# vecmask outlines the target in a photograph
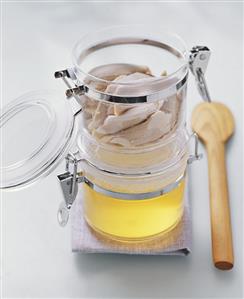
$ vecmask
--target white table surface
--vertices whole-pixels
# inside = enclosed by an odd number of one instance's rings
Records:
[[[212,97],[228,105],[234,114],[236,125],[236,132],[227,149],[227,160],[235,257],[235,268],[230,272],[220,272],[212,266],[209,212],[207,164],[206,158],[190,166],[190,191],[193,207],[193,253],[187,257],[155,257],[112,255],[99,254],[95,255],[77,254],[71,253],[70,226],[63,229],[58,226],[56,219],[57,206],[62,199],[61,191],[56,179],[56,174],[63,171],[63,165],[47,178],[24,190],[2,194],[2,236],[3,244],[2,275],[3,297],[35,297],[114,298],[170,297],[189,298],[241,298],[243,294],[243,262],[242,258],[243,246],[243,178],[242,159],[243,77],[242,73],[243,59],[242,19],[243,12],[241,3],[117,3],[50,3],[17,3],[3,3],[2,15],[3,19],[3,104],[27,91],[57,87],[64,90],[62,82],[53,80],[53,72],[71,65],[70,53],[73,45],[84,33],[109,25],[136,23],[153,23],[176,32],[183,37],[190,47],[197,44],[207,44],[213,51],[207,74],[207,80]],[[191,75],[188,92],[188,116],[194,105],[201,100]]]

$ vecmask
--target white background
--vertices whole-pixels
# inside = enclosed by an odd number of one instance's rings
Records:
[[[190,193],[193,209],[193,253],[187,257],[155,257],[112,255],[95,255],[75,254],[71,252],[70,227],[63,229],[58,226],[56,219],[57,206],[63,198],[55,174],[63,171],[63,166],[47,178],[24,190],[2,194],[3,212],[2,226],[3,248],[3,297],[83,297],[112,298],[173,297],[204,298],[209,297],[226,298],[239,298],[243,296],[243,266],[242,254],[243,226],[242,159],[243,77],[242,73],[243,59],[243,48],[242,29],[243,12],[241,3],[185,3],[181,2],[161,3],[70,3],[36,3],[3,3],[3,65],[3,102],[5,103],[27,91],[55,87],[66,90],[62,82],[53,80],[53,72],[71,65],[70,55],[73,44],[85,33],[110,25],[136,23],[152,23],[175,32],[182,36],[190,47],[197,44],[208,45],[213,52],[206,76],[212,98],[228,105],[233,112],[236,123],[236,132],[227,148],[227,160],[235,257],[235,268],[229,272],[220,272],[213,267],[211,259],[211,240],[210,236],[207,164],[206,157],[190,167]],[[193,106],[201,100],[191,75],[188,92],[188,117]]]

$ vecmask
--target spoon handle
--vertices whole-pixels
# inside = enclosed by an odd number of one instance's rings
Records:
[[[210,206],[211,222],[212,244],[213,260],[216,267],[222,270],[228,270],[232,268],[234,263],[233,253],[232,236],[230,216],[229,203],[228,196],[227,177],[225,161],[225,147],[224,143],[216,138],[211,138],[207,144],[206,144],[208,156],[209,182],[210,194]]]

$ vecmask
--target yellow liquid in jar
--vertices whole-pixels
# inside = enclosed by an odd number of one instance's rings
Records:
[[[125,240],[130,241],[150,238],[161,233],[167,232],[174,227],[179,221],[183,213],[183,208],[184,180],[182,180],[176,188],[165,194],[151,199],[139,200],[126,200],[113,198],[97,192],[86,184],[83,184],[84,188],[84,211],[85,219],[92,228],[101,233],[106,234],[115,239]]]

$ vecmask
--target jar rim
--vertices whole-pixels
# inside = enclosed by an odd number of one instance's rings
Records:
[[[110,175],[118,177],[122,176],[123,177],[134,177],[147,176],[145,177],[151,176],[158,175],[178,165],[186,155],[188,160],[188,147],[191,137],[191,136],[185,127],[183,130],[177,130],[174,134],[163,143],[159,144],[158,147],[162,147],[173,141],[177,138],[179,138],[179,134],[184,135],[184,141],[175,156],[151,167],[146,166],[133,168],[133,170],[129,168],[123,168],[114,166],[102,161],[96,159],[94,160],[84,147],[82,143],[82,137],[77,140],[77,145],[82,157],[82,160],[86,161],[89,166],[93,168],[93,167],[107,175]],[[141,149],[134,149],[134,152],[126,148],[126,151],[121,153],[130,154],[136,154],[143,150]],[[152,147],[151,146],[149,150],[147,147],[148,152],[152,151]],[[96,142],[97,147],[101,145]],[[109,148],[105,144],[105,149]],[[118,150],[123,150],[122,148]]]
[[[183,77],[188,71],[188,63],[189,51],[187,50],[187,46],[183,39],[177,34],[166,31],[160,30],[158,33],[167,37],[173,38],[181,44],[182,50],[177,49],[169,45],[169,44],[158,41],[155,39],[150,39],[145,37],[143,38],[138,38],[138,36],[134,36],[133,38],[124,36],[124,37],[116,38],[96,43],[80,52],[79,48],[85,44],[87,39],[96,34],[101,35],[106,32],[111,30],[115,30],[119,31],[120,29],[124,30],[134,28],[142,30],[145,26],[148,30],[148,26],[142,25],[121,25],[119,26],[114,26],[106,27],[98,31],[94,31],[86,34],[77,42],[73,48],[72,53],[72,61],[76,72],[80,73],[83,78],[86,78],[86,80],[91,80],[97,83],[110,84],[124,86],[132,86],[140,85],[142,82],[118,82],[111,80],[107,80],[97,77],[93,75],[81,68],[78,62],[77,51],[79,56],[83,55],[84,59],[90,54],[98,49],[114,45],[114,43],[123,44],[140,44],[151,45],[162,48],[167,50],[176,56],[182,58],[182,65],[174,71],[166,76],[158,77],[151,77],[154,78],[150,81],[153,83],[166,82],[177,76],[178,73],[184,72]]]
[[[153,171],[141,171],[130,173],[132,172],[120,172],[116,170],[112,171],[113,170],[103,168],[93,163],[86,157],[85,156],[82,160],[87,166],[96,171],[108,177],[131,179],[135,179],[150,178],[156,177],[166,173],[168,170],[172,171],[179,168],[181,164],[182,160],[183,162],[184,160],[186,165],[188,160],[187,144],[185,148],[181,153],[175,161],[171,160],[171,164],[168,163],[162,167]],[[82,172],[86,173],[86,169],[82,168]]]

